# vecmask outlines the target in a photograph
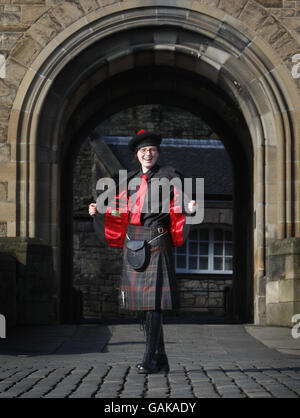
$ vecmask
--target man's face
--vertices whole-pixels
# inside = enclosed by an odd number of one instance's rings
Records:
[[[145,172],[149,170],[152,166],[154,166],[157,161],[159,154],[158,150],[156,146],[147,146],[140,148],[137,152],[137,156],[140,163],[142,167],[143,172]]]

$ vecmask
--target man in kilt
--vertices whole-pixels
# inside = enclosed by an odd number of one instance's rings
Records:
[[[189,231],[189,227],[186,223],[186,216],[192,216],[196,209],[196,202],[192,199],[188,204],[188,212],[182,213],[182,195],[176,185],[182,185],[182,179],[179,173],[173,168],[169,166],[159,166],[157,162],[160,150],[161,136],[154,133],[141,130],[129,143],[130,150],[134,152],[140,164],[140,169],[129,173],[126,184],[118,189],[108,205],[105,214],[101,216],[95,203],[89,204],[89,214],[94,217],[94,226],[98,237],[110,246],[123,247],[123,266],[120,287],[120,303],[124,309],[144,312],[146,336],[146,348],[143,360],[136,365],[138,373],[153,373],[163,370],[169,370],[168,360],[165,350],[162,322],[162,311],[178,309],[178,302],[173,255],[173,246],[182,245]],[[170,186],[166,194],[161,191],[165,181]],[[137,189],[128,185],[132,182],[138,185]]]

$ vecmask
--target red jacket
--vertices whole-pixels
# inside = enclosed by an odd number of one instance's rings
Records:
[[[97,214],[94,218],[94,224],[96,233],[102,242],[103,240],[103,234],[107,244],[112,247],[123,247],[129,220],[129,213],[127,187],[124,188],[117,191],[116,195],[110,203],[107,208],[105,215],[101,215]],[[185,220],[185,215],[177,211],[180,206],[179,197],[179,193],[174,186],[173,188],[173,197],[170,203],[170,230],[173,246],[181,246],[184,242],[189,230],[189,225],[186,225]],[[175,170],[170,167],[166,167],[167,170],[164,171],[170,179],[173,177],[178,176],[175,171]],[[137,172],[127,174],[129,179],[134,177]]]

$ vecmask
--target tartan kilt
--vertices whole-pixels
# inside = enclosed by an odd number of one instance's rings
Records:
[[[119,298],[121,308],[133,311],[162,310],[169,310],[178,309],[178,295],[176,283],[172,239],[170,233],[168,232],[150,243],[150,260],[148,266],[142,271],[135,271],[129,264],[127,260],[127,252],[126,243],[129,239],[126,237],[123,248],[123,266],[120,287],[120,293]],[[160,234],[152,228],[132,225],[128,224],[127,234],[130,239],[143,240],[150,240]]]

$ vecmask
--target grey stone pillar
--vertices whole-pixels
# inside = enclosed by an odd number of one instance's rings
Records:
[[[16,275],[16,266],[17,262],[14,256],[6,253],[0,253],[0,314],[5,316],[6,323],[6,327],[9,328],[15,326],[17,321],[17,298]]]
[[[266,286],[266,325],[288,326],[293,327],[292,319],[293,315],[300,314],[300,238],[285,238],[287,239],[278,240],[272,243],[268,249],[268,272]]]
[[[0,237],[0,256],[1,268],[3,276],[0,282],[4,290],[5,294],[1,296],[1,300],[12,300],[15,305],[14,313],[10,313],[13,322],[19,324],[50,324],[55,322],[57,318],[53,294],[53,264],[52,249],[50,245],[41,239],[35,238],[11,237]],[[15,259],[15,279],[12,273],[7,272],[2,262],[6,262],[8,256],[11,262]],[[11,280],[11,283],[7,283]]]

